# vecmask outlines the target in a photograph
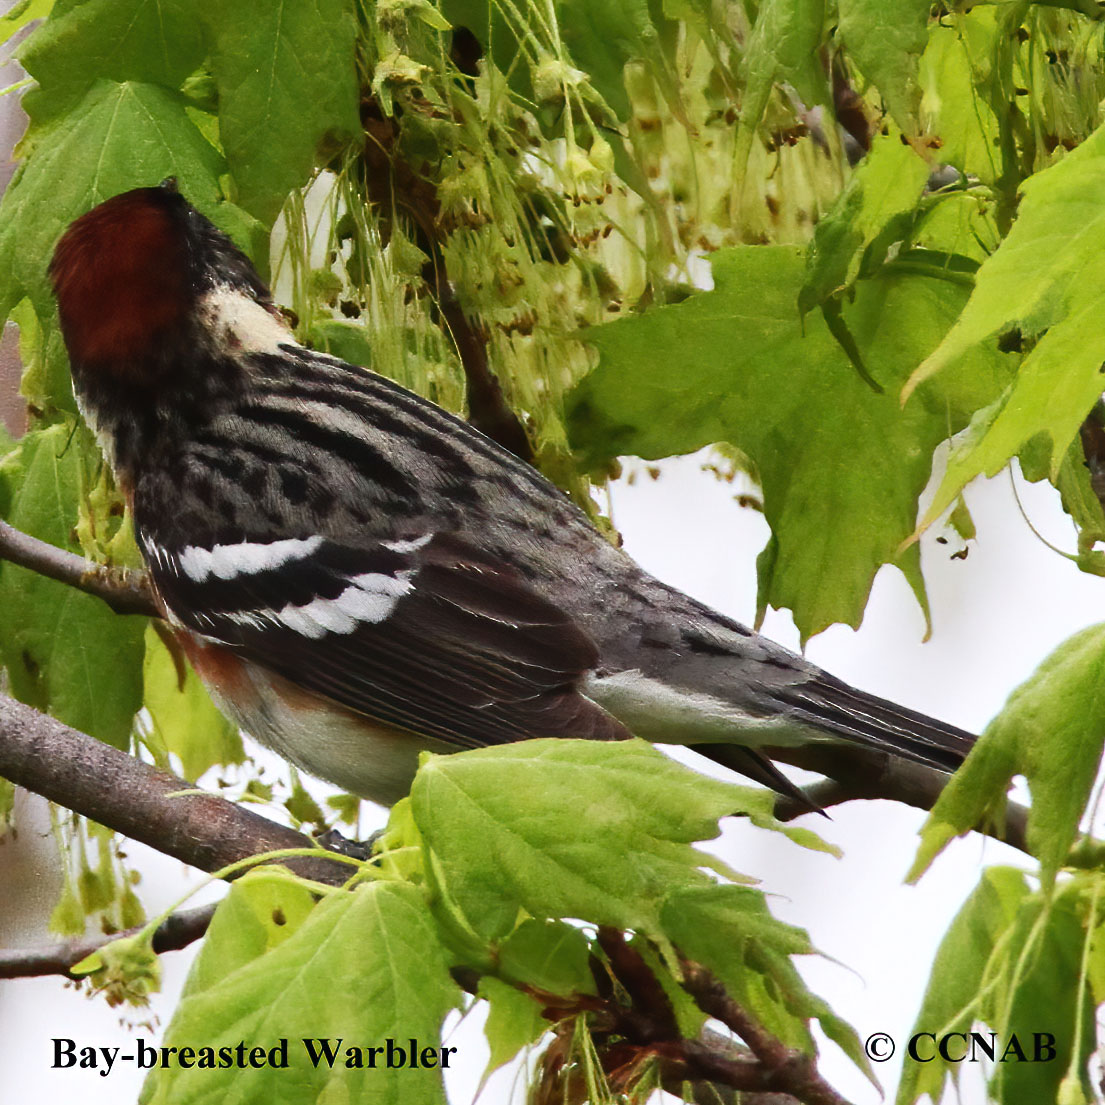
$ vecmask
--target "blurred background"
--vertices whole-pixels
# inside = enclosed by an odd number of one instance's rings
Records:
[[[1101,584],[1052,551],[1031,531],[1021,512],[1052,545],[1073,551],[1074,535],[1051,488],[1004,475],[970,489],[966,498],[979,532],[966,548],[952,533],[926,535],[922,550],[932,605],[933,637],[923,644],[924,620],[902,576],[887,567],[878,576],[861,630],[835,627],[811,641],[806,656],[854,685],[978,732],[1011,692],[1061,640],[1099,618]],[[883,801],[833,809],[831,819],[811,816],[804,823],[843,849],[844,859],[807,851],[733,820],[709,847],[737,869],[766,883],[779,916],[807,928],[822,954],[802,964],[807,979],[863,1037],[886,1032],[898,1043],[898,1055],[875,1068],[887,1097],[893,1097],[904,1044],[921,1000],[935,945],[986,864],[1019,864],[1019,853],[976,835],[955,843],[915,888],[902,884],[916,847],[922,813]],[[610,493],[610,510],[629,550],[647,569],[727,614],[749,623],[755,615],[755,558],[769,536],[761,515],[737,500],[754,489],[721,481],[708,471],[708,453],[647,467],[631,460]],[[118,1047],[127,1055],[139,1036],[154,1044],[172,1012],[195,948],[163,956],[164,988],[146,1012],[120,1012],[55,978],[0,981],[0,1075],[6,1100],[78,1098],[89,1105],[134,1101],[142,1080],[133,1063],[119,1062],[107,1078],[97,1070],[52,1070],[52,1039],[69,1036],[81,1046]],[[46,922],[59,890],[48,806],[34,795],[17,798],[18,832],[0,840],[0,949],[48,945]],[[202,887],[188,905],[201,904],[223,893],[196,873],[139,845],[127,849],[142,878],[142,896],[152,911],[170,906],[190,888]],[[449,1076],[450,1100],[458,1105],[474,1098],[487,1057],[476,1015],[455,1026],[447,1042],[459,1048],[460,1065]],[[17,347],[10,325],[0,342],[0,418],[17,435],[22,429]],[[858,1105],[875,1105],[881,1094],[829,1043],[821,1067],[828,1080]],[[0,186],[11,178],[10,149],[24,128],[16,94],[0,98]],[[508,1068],[490,1079],[480,1099],[493,1104],[523,1100],[516,1070]],[[797,635],[787,615],[770,611],[763,631],[788,647],[797,647]],[[983,1072],[964,1068],[958,1098],[967,1105],[985,1102]],[[10,63],[0,75],[4,87],[20,79]],[[316,797],[327,788],[307,781]],[[384,823],[382,809],[368,830]]]

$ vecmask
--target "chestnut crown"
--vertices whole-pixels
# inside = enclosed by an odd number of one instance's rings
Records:
[[[111,197],[74,221],[58,242],[48,271],[58,300],[61,328],[75,373],[100,370],[121,378],[142,373],[167,345],[185,344],[200,296],[218,285],[227,285],[266,306],[272,302],[268,291],[245,255],[177,191],[173,180],[159,186],[136,189]]]

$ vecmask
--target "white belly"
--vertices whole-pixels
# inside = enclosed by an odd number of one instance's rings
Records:
[[[458,750],[446,742],[385,728],[338,707],[327,708],[323,705],[309,712],[293,708],[274,689],[271,681],[254,670],[252,681],[256,694],[247,710],[226,700],[211,687],[223,712],[236,721],[244,732],[303,770],[356,795],[389,807],[409,792],[422,750],[444,754]]]

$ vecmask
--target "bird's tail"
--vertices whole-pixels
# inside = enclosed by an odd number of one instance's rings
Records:
[[[876,696],[855,689],[824,672],[807,682],[771,689],[782,713],[796,721],[875,751],[884,752],[949,773],[955,771],[967,756],[976,738],[969,732]]]
[[[864,752],[887,754],[950,774],[964,761],[976,738],[969,732],[873,695],[855,689],[822,671],[810,681],[770,689],[771,710],[801,725],[852,745],[860,759]],[[802,792],[760,749],[733,744],[692,744],[695,751],[778,792],[817,809]],[[832,765],[842,749],[810,756],[811,745],[804,748],[770,748],[770,755],[821,771]]]

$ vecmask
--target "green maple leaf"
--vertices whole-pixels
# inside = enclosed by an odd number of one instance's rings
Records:
[[[821,317],[810,315],[801,323],[796,304],[806,276],[801,250],[753,246],[720,251],[713,256],[714,291],[586,332],[601,354],[600,366],[574,392],[569,410],[573,442],[586,462],[600,469],[618,454],[654,458],[694,451],[713,442],[730,442],[754,461],[764,492],[764,511],[773,536],[759,563],[759,607],[791,607],[803,640],[836,622],[857,626],[876,571],[885,562],[899,566],[924,602],[916,550],[898,551],[915,527],[918,496],[928,480],[934,446],[964,425],[970,413],[998,393],[1009,371],[997,349],[969,350],[952,374],[903,411],[894,392],[958,317],[968,290],[956,282],[896,272],[892,264],[856,286],[854,301],[842,305],[842,317],[868,370],[885,390],[879,395],[863,381]]]

